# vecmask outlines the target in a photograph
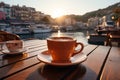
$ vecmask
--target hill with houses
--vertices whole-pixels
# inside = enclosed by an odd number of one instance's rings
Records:
[[[106,15],[112,14],[115,9],[118,8],[120,9],[120,2],[117,3],[112,5],[111,5],[105,8],[96,10],[91,12],[87,12],[86,14],[82,15],[68,15],[66,16],[71,16],[72,17],[76,20],[78,21],[87,22],[88,19],[92,17],[102,17]]]

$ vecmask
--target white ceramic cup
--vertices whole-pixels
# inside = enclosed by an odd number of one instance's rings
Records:
[[[12,41],[8,41],[5,43],[6,49],[8,49],[9,52],[20,52],[24,47],[24,45],[23,40],[10,40]]]

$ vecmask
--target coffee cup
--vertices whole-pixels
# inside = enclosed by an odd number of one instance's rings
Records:
[[[9,52],[19,52],[23,49],[24,45],[24,44],[22,40],[10,40],[12,41],[7,41],[5,44],[5,45]]]
[[[76,42],[78,41],[74,38],[70,37],[49,37],[51,38],[47,38],[47,43],[48,51],[51,55],[52,57],[52,61],[55,62],[70,62],[70,58],[74,55],[82,52],[82,51],[84,47],[83,43],[79,42]],[[78,49],[80,50],[75,51],[77,50],[75,50],[78,45],[82,46]]]

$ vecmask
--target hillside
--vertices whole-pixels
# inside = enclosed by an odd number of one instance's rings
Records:
[[[95,11],[89,12],[81,16],[82,15],[69,15],[70,16],[75,18],[73,19],[77,19],[75,20],[79,21],[87,22],[88,19],[92,17],[97,17],[95,16],[100,17],[113,13],[113,10],[118,7],[119,7],[120,8],[120,2],[117,3],[112,5],[107,7],[108,8],[100,9]],[[118,5],[119,5],[119,6],[118,6]],[[68,16],[68,15],[67,15],[67,16]]]

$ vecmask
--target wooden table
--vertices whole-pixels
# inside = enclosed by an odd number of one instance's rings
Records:
[[[83,51],[83,53],[87,55],[87,60],[86,60],[80,64],[76,65],[63,67],[55,66],[48,65],[44,63],[39,61],[37,58],[37,54],[38,54],[47,49],[46,42],[45,40],[27,40],[29,41],[25,41],[25,47],[29,48],[28,49],[24,54],[14,55],[7,55],[0,53],[0,80],[120,80],[120,48],[118,47],[101,46],[97,45],[86,45]]]

